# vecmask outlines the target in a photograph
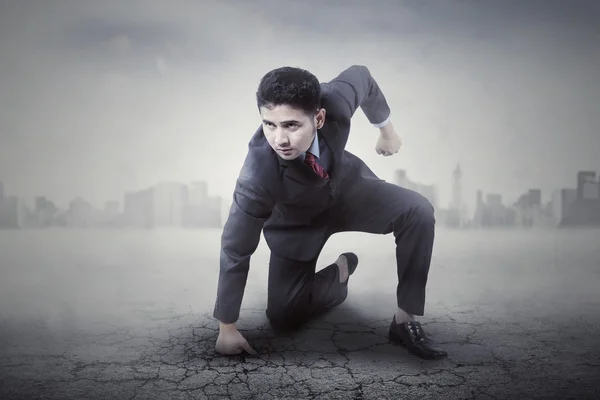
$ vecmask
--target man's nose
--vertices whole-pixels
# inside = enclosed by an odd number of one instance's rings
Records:
[[[288,143],[288,139],[287,135],[282,129],[278,129],[276,132],[275,137],[275,143],[278,145],[284,145]]]

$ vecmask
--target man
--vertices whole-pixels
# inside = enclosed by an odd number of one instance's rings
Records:
[[[359,263],[355,253],[344,253],[332,264],[315,274],[316,261],[327,239],[336,232],[355,231],[379,234],[395,233],[397,273],[397,308],[390,325],[389,336],[392,341],[404,345],[411,353],[426,359],[444,358],[447,354],[435,346],[414,316],[423,316],[426,284],[434,239],[434,211],[430,203],[418,193],[381,180],[356,156],[344,150],[349,134],[351,118],[359,106],[380,133],[376,146],[377,154],[389,156],[399,151],[401,142],[390,121],[390,110],[382,92],[366,67],[354,65],[345,70],[330,82],[321,84],[312,73],[298,68],[284,67],[270,71],[261,79],[256,96],[262,124],[250,140],[248,153],[235,187],[230,214],[223,230],[217,297],[213,316],[221,322],[215,349],[222,354],[256,353],[236,328],[249,268],[250,257],[257,248],[262,230],[271,252],[268,282],[267,317],[275,330],[294,329],[310,319],[342,303],[346,299],[348,279]]]

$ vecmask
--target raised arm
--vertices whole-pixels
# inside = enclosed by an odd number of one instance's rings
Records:
[[[351,119],[357,109],[361,108],[369,121],[377,128],[381,128],[388,124],[390,120],[390,109],[384,95],[373,77],[367,67],[359,65],[353,65],[340,73],[340,74],[328,83],[329,87],[344,100],[348,107],[344,116]]]
[[[217,294],[213,315],[217,319],[224,324],[233,324],[238,320],[249,269],[250,258],[258,246],[263,225],[270,216],[275,203],[264,189],[253,179],[245,173],[246,166],[237,180],[229,215],[224,227],[221,240],[220,267]]]

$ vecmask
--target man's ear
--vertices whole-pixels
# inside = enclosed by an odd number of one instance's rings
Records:
[[[323,108],[322,108],[316,113],[315,118],[315,124],[317,129],[321,129],[325,122],[326,114],[326,110]]]

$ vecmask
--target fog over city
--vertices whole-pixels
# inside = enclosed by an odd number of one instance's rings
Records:
[[[382,179],[392,179],[394,169],[404,168],[412,180],[438,186],[440,204],[445,206],[451,199],[452,171],[458,163],[463,171],[464,200],[473,211],[476,190],[501,193],[509,202],[531,187],[540,188],[546,200],[555,188],[574,187],[577,170],[600,170],[600,54],[599,4],[592,1],[370,1],[290,2],[268,1],[87,2],[59,1],[3,1],[0,8],[0,178],[6,191],[31,200],[41,194],[64,206],[77,195],[100,207],[106,200],[122,200],[125,191],[142,189],[161,181],[208,181],[210,193],[229,199],[250,138],[259,123],[254,95],[259,80],[266,71],[286,64],[307,68],[325,82],[353,63],[367,65],[387,97],[396,129],[405,144],[398,155],[384,159],[373,150],[378,133],[359,110],[356,116],[347,150],[363,158]]]

